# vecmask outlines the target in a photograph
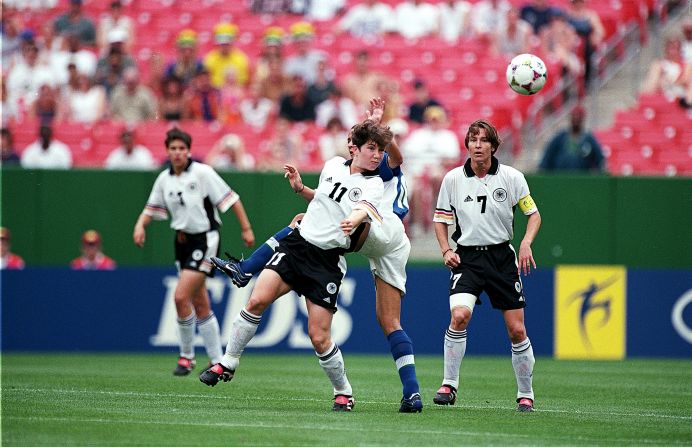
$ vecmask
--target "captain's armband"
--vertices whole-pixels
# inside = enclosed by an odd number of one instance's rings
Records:
[[[536,204],[530,195],[527,195],[519,200],[518,205],[523,214],[528,215],[535,213],[537,210]]]

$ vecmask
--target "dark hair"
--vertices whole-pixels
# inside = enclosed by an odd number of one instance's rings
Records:
[[[493,149],[493,155],[502,142],[494,126],[486,120],[481,119],[477,120],[470,125],[465,138],[464,143],[468,150],[470,137],[478,134],[482,128],[486,130],[487,137],[489,140]]]
[[[4,126],[1,130],[1,134],[2,136],[7,138],[11,147],[13,144],[13,137],[11,132],[9,128],[4,128]]]
[[[170,129],[166,134],[165,144],[166,148],[175,140],[180,140],[184,142],[189,149],[191,149],[192,138],[191,135],[183,131],[176,127]]]
[[[372,121],[367,120],[352,127],[352,135],[351,140],[353,144],[359,148],[366,143],[371,140],[377,144],[383,150],[390,144],[393,138],[393,135],[390,129],[378,126]]]

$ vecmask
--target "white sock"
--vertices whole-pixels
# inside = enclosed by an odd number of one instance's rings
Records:
[[[234,320],[232,324],[228,343],[226,347],[225,354],[220,363],[230,369],[235,370],[239,363],[240,356],[247,345],[254,336],[260,323],[261,316],[254,315],[244,309],[240,313]]]
[[[220,330],[218,321],[213,312],[211,312],[209,316],[201,320],[197,320],[197,328],[203,340],[204,346],[212,364],[215,364],[221,361],[222,354],[222,350],[220,336]]]
[[[444,377],[443,384],[450,385],[457,389],[459,388],[459,372],[462,360],[465,354],[467,338],[467,330],[457,331],[448,328],[444,338]]]
[[[329,378],[333,386],[334,395],[341,394],[352,396],[352,388],[350,383],[347,378],[342,354],[338,346],[332,343],[331,347],[324,353],[316,353],[319,359],[319,363]]]
[[[192,359],[195,357],[194,348],[195,326],[195,317],[194,313],[187,317],[177,319],[180,345],[180,356]]]
[[[512,364],[515,372],[518,388],[517,399],[524,398],[530,398],[533,402],[534,396],[532,385],[532,379],[533,369],[535,362],[535,358],[530,341],[528,337],[523,341],[516,344],[512,344]]]

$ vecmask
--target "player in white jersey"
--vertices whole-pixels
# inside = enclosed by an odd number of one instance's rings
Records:
[[[200,332],[206,350],[212,364],[219,362],[222,354],[219,325],[211,308],[205,281],[206,276],[213,276],[213,270],[209,258],[218,254],[220,220],[218,211],[224,212],[232,208],[242,228],[242,239],[247,246],[254,245],[254,234],[240,198],[210,166],[193,161],[190,157],[191,141],[190,135],[176,128],[167,132],[165,143],[170,164],[170,168],[160,173],[155,182],[145,207],[134,227],[133,239],[136,246],[143,247],[146,237],[146,228],[153,219],[165,219],[171,214],[171,227],[176,231],[175,242],[176,265],[179,271],[179,279],[174,296],[178,320],[178,328],[180,340],[180,355],[174,375],[188,375],[195,366],[194,340],[196,329]]]
[[[444,338],[444,379],[433,401],[439,405],[451,405],[455,403],[459,379],[459,371],[466,349],[467,328],[481,293],[486,292],[493,307],[501,310],[512,345],[512,362],[518,387],[517,397],[518,411],[526,412],[533,411],[534,394],[532,384],[532,376],[535,360],[524,322],[525,299],[520,273],[529,274],[532,266],[536,267],[531,247],[540,227],[541,218],[522,173],[509,166],[500,164],[494,156],[501,142],[493,125],[481,119],[471,124],[464,140],[469,156],[464,165],[453,169],[443,179],[433,219],[436,233],[445,265],[451,269],[449,294],[451,321]],[[513,237],[513,219],[516,205],[528,219],[527,228],[520,245],[518,264],[516,254],[510,243]],[[451,238],[457,245],[456,250],[449,247],[448,226],[455,227]]]
[[[256,332],[263,312],[279,297],[292,290],[305,297],[308,311],[308,332],[320,364],[332,383],[334,398],[333,411],[351,411],[354,404],[352,388],[346,376],[343,358],[340,350],[331,339],[331,325],[340,285],[346,270],[344,253],[358,240],[354,233],[366,222],[373,226],[381,225],[382,217],[379,210],[384,187],[377,170],[384,152],[392,137],[391,131],[367,122],[357,126],[353,131],[353,141],[357,147],[350,161],[337,156],[326,163],[321,173],[319,184],[297,231],[292,232],[280,241],[276,251],[259,276],[246,306],[232,324],[230,338],[221,362],[211,367],[200,375],[200,381],[212,387],[221,380],[228,381],[233,377],[243,351]]]

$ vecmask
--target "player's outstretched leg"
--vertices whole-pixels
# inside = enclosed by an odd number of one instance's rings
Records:
[[[225,260],[217,257],[212,257],[210,258],[215,267],[228,276],[237,287],[241,288],[246,286],[252,278],[252,273],[246,273],[241,266],[242,261],[226,253],[229,259]]]
[[[390,349],[398,370],[403,389],[403,394],[399,411],[403,413],[414,413],[422,411],[423,405],[419,391],[419,386],[416,374],[412,342],[406,333],[401,329],[389,333],[387,337],[390,344]]]

